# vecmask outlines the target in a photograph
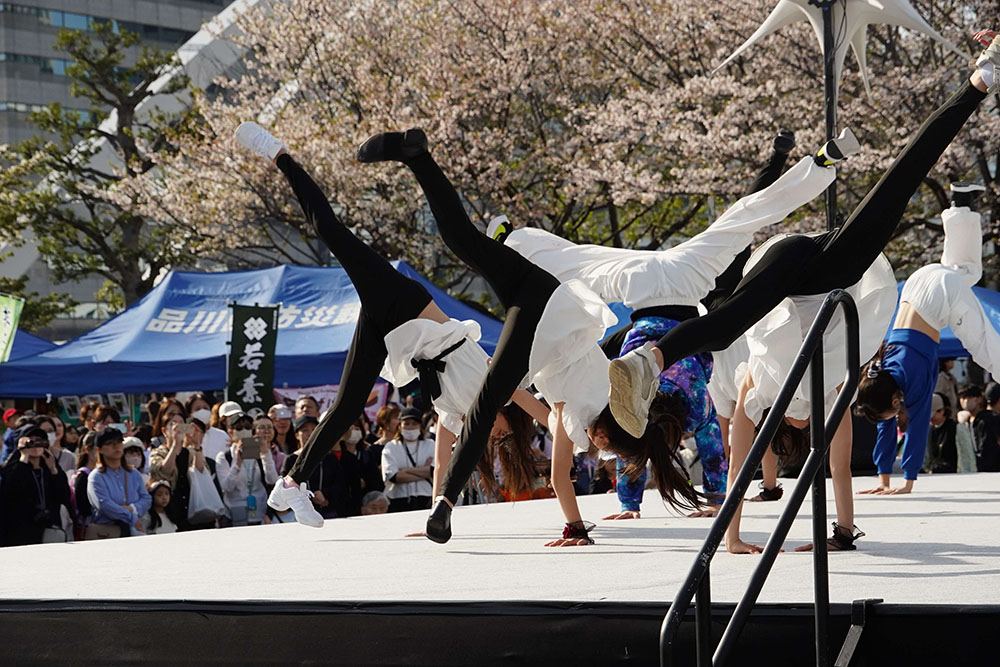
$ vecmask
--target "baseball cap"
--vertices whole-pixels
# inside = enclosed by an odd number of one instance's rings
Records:
[[[279,403],[272,406],[268,411],[275,410],[274,419],[291,419],[293,414],[291,409],[286,404]]]
[[[44,440],[44,444],[30,445],[33,446],[39,446],[48,447],[48,437],[46,432],[38,426],[34,424],[27,424],[16,430],[14,435],[15,443],[22,438],[30,438]]]
[[[932,415],[938,411],[944,409],[944,400],[940,394],[935,393],[932,395],[931,412]]]
[[[304,426],[308,424],[317,424],[320,422],[314,416],[308,415],[303,415],[293,420],[293,427],[295,432],[297,432]]]
[[[992,383],[986,388],[984,396],[988,405],[994,405],[1000,398],[1000,384]]]
[[[20,410],[14,408],[10,408],[3,412],[3,421],[5,422],[11,419],[14,415],[20,414]]]
[[[139,438],[132,436],[124,438],[123,442],[125,451],[131,448],[136,448],[145,449],[143,442]]]
[[[240,416],[245,414],[241,406],[236,401],[226,401],[219,407],[219,416],[228,419],[235,416]]]
[[[124,442],[124,436],[122,432],[115,428],[111,427],[107,427],[99,432],[96,437],[96,445],[100,447],[117,442]]]
[[[406,407],[401,410],[399,416],[400,421],[408,418],[411,419],[416,419],[417,421],[421,421],[423,416],[422,412],[418,408],[412,407]]]

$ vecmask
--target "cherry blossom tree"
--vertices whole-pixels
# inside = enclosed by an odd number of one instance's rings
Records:
[[[576,241],[655,249],[696,233],[740,194],[776,131],[794,129],[802,152],[814,150],[823,139],[822,60],[808,26],[792,26],[766,39],[714,75],[711,71],[752,33],[771,8],[772,2],[649,0],[400,0],[396,2],[283,0],[243,15],[239,40],[248,53],[243,68],[196,97],[201,123],[184,129],[177,154],[157,156],[159,168],[121,185],[119,196],[143,202],[146,216],[198,235],[194,250],[237,264],[282,261],[323,264],[328,258],[274,168],[232,144],[232,132],[241,121],[255,118],[270,128],[323,185],[341,218],[387,257],[405,259],[461,292],[470,274],[440,245],[416,183],[400,165],[359,165],[354,157],[357,144],[374,132],[418,126],[426,129],[435,155],[463,195],[473,219],[484,225],[493,214],[505,213],[518,225],[538,226]],[[840,123],[855,129],[866,149],[840,170],[841,207],[849,213],[922,121],[971,70],[960,58],[922,35],[887,26],[871,26],[867,57],[873,95],[868,96],[850,58],[841,84]],[[903,274],[939,253],[940,227],[932,221],[946,204],[948,181],[968,177],[989,184],[985,209],[997,220],[997,114],[991,99],[947,153],[915,198],[889,254]],[[929,23],[972,58],[979,47],[970,41],[991,3],[936,0],[915,4]],[[786,231],[821,227],[820,201],[782,225]]]

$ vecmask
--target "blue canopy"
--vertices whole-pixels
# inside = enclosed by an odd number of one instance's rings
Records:
[[[90,332],[57,348],[0,365],[0,397],[26,397],[101,394],[111,392],[134,393],[220,388],[225,385],[225,363],[231,302],[247,305],[281,304],[274,386],[302,387],[338,383],[361,306],[356,292],[343,268],[281,266],[253,271],[220,273],[170,272],[158,286],[127,310]],[[497,344],[502,324],[442,292],[404,262],[392,262],[396,270],[424,285],[444,312],[454,319],[479,321],[482,331],[481,345],[491,354]]]
[[[15,360],[34,355],[57,347],[56,344],[17,328],[15,335],[9,358],[9,360]]]

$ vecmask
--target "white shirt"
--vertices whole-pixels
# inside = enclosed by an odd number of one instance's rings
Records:
[[[214,427],[209,427],[205,433],[202,444],[203,453],[206,458],[210,458],[214,460],[230,447],[230,438],[227,432]]]
[[[740,378],[748,369],[754,384],[745,397],[746,414],[755,424],[759,423],[764,410],[771,407],[797,356],[805,336],[826,297],[826,293],[814,295],[798,295],[786,298],[746,332],[750,360],[741,366]],[[876,353],[888,329],[896,306],[897,290],[892,268],[885,256],[880,254],[858,282],[845,289],[854,298],[859,314],[859,339],[860,363],[865,363]],[[846,330],[842,309],[838,308],[823,336],[825,410],[831,409],[837,395],[837,386],[844,382],[846,375]],[[808,419],[810,415],[810,375],[807,371],[786,412],[786,416],[798,419]],[[778,235],[770,239],[753,253],[744,272],[750,270],[771,245],[787,235]]]
[[[433,460],[434,454],[434,441],[429,439],[423,439],[407,445],[398,440],[389,441],[382,450],[382,471],[384,480],[386,484],[385,493],[389,499],[398,499],[419,496],[428,497],[432,496],[432,483],[426,479],[414,482],[396,483],[390,481],[401,469],[409,467],[423,467],[428,458]]]
[[[746,336],[740,336],[727,349],[720,352],[713,352],[713,366],[712,373],[708,386],[709,392],[719,417],[732,419],[735,412],[739,388],[746,370],[749,354]]]
[[[456,435],[461,433],[464,415],[476,399],[487,371],[489,357],[479,345],[481,330],[479,324],[472,320],[460,321],[452,319],[445,323],[419,318],[404,323],[390,332],[384,339],[388,354],[381,376],[396,386],[404,386],[418,377],[417,369],[412,366],[411,359],[433,359],[445,350],[464,339],[464,343],[444,358],[445,370],[438,375],[442,395],[432,401],[439,418],[440,424]]]
[[[730,207],[703,232],[674,247],[663,250],[635,250],[592,245],[578,245],[540,229],[523,228],[513,231],[505,241],[507,245],[563,282],[578,278],[608,303],[621,302],[634,309],[663,305],[696,306],[714,287],[716,278],[753,239],[753,235],[763,227],[780,221],[793,211],[822,193],[836,177],[833,167],[819,167],[811,157],[804,157],[768,188],[742,198]]]
[[[236,466],[237,457],[232,447],[216,456],[216,476],[223,491],[223,500],[227,507],[227,515],[232,507],[246,508],[249,495],[254,495],[256,499],[256,516],[252,521],[261,522],[265,513],[267,496],[265,484],[272,485],[278,480],[278,475],[271,452],[267,449],[261,452],[261,461],[264,472],[263,480],[261,476],[261,469],[256,459],[245,459],[242,466]],[[232,455],[232,465],[226,459],[227,451]]]
[[[552,405],[563,401],[562,424],[577,452],[586,452],[591,445],[585,429],[593,424],[599,414],[608,404],[610,385],[608,373],[609,361],[597,345],[607,329],[618,320],[601,298],[578,280],[569,280],[558,287],[550,297],[536,330],[529,359],[529,379]],[[555,410],[550,413],[548,427],[554,438],[557,426]]]
[[[161,522],[157,528],[151,530],[151,514],[157,510],[152,509],[143,517],[145,533],[148,535],[155,534],[164,534],[177,532],[178,528],[176,524],[172,522],[166,514],[158,512]]]

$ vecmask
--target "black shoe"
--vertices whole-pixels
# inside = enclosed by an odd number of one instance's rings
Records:
[[[427,538],[437,543],[443,544],[449,541],[451,537],[451,532],[450,521],[452,508],[443,498],[435,503],[427,520],[425,531]]]
[[[953,207],[968,207],[971,209],[979,195],[985,191],[985,186],[977,183],[960,182],[956,182],[951,184],[950,188],[951,192],[951,199]]]
[[[781,130],[775,137],[773,141],[773,149],[775,152],[787,155],[796,145],[794,133],[791,131],[785,130]]]
[[[363,163],[372,163],[388,161],[398,161],[402,162],[427,152],[427,139],[425,133],[420,128],[414,128],[403,132],[387,132],[374,135],[361,144],[357,152],[357,159]]]

